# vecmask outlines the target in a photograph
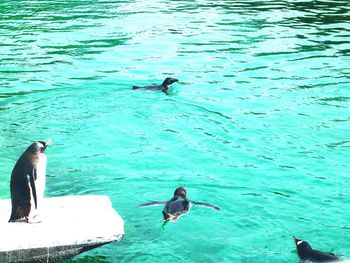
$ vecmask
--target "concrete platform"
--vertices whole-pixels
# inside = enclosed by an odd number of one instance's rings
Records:
[[[83,252],[114,241],[119,241],[124,234],[124,221],[113,208],[110,200],[107,196],[97,195],[87,195],[85,196],[73,196],[46,198],[43,200],[41,212],[42,223],[8,223],[11,211],[11,202],[9,199],[5,200],[0,200],[0,262],[25,262],[29,263],[44,262],[55,262],[72,257]]]

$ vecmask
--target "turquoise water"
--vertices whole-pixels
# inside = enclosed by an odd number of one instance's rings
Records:
[[[52,138],[53,144],[47,150],[48,162],[46,196],[101,194],[109,195],[115,209],[124,217],[126,234],[121,242],[109,244],[65,262],[299,262],[290,234],[309,241],[313,247],[350,257],[349,189],[350,123],[350,1],[205,1],[84,1],[72,0],[50,1],[6,1],[0,1],[0,198],[10,198],[9,185],[11,171],[18,157],[32,141]],[[169,224],[161,230],[161,207],[138,209],[138,204],[154,200],[168,200],[177,186],[186,186],[190,199],[214,204],[221,207],[221,212],[196,206],[175,224]],[[162,82],[167,75],[181,80],[173,85],[169,96],[159,93],[131,90],[131,86]]]

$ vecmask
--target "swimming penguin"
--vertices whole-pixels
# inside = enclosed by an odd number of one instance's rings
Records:
[[[182,187],[180,187],[175,190],[173,198],[166,202],[152,202],[140,205],[138,206],[141,207],[154,206],[165,205],[165,206],[162,212],[164,221],[170,221],[174,223],[178,220],[179,217],[184,215],[189,212],[190,209],[193,204],[201,206],[203,206],[211,208],[218,210],[220,210],[220,208],[216,206],[206,203],[197,202],[188,200],[186,194],[186,189]]]
[[[147,90],[152,91],[161,91],[165,93],[167,93],[167,91],[172,83],[179,81],[177,80],[179,79],[172,78],[166,78],[162,84],[160,85],[156,85],[140,87],[138,86],[133,86],[133,89]]]
[[[52,142],[50,141],[45,142],[41,141],[37,141],[30,145],[20,157],[14,167],[12,172],[10,184],[12,209],[11,216],[8,222],[37,222],[38,218],[38,207],[41,203],[44,194],[46,171],[46,165],[47,161],[45,151],[46,147]]]
[[[293,236],[293,238],[295,242],[297,250],[300,260],[300,262],[306,262],[310,261],[313,262],[332,262],[339,261],[341,260],[332,253],[324,252],[317,251],[312,249],[308,242],[301,240],[300,240]]]

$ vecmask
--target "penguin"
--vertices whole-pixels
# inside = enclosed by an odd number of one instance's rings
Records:
[[[312,249],[308,242],[298,239],[297,238],[293,236],[294,241],[297,249],[298,255],[300,259],[300,262],[309,262],[307,261],[316,262],[333,262],[340,261],[340,259],[332,253],[326,252],[322,252],[315,250]]]
[[[164,202],[160,201],[156,201],[140,205],[138,207],[156,206],[165,205],[162,212],[163,216],[163,221],[166,222],[170,221],[171,222],[176,223],[179,218],[189,212],[193,204],[200,206],[203,206],[215,209],[216,210],[220,210],[220,208],[216,206],[206,203],[192,201],[187,199],[187,194],[186,189],[182,187],[178,187],[174,192],[173,197],[168,201]]]
[[[51,143],[50,139],[48,142],[39,141],[32,143],[18,159],[12,171],[10,185],[12,209],[9,222],[38,222],[38,209],[43,198],[45,186],[46,168],[47,159],[45,153],[46,147]]]
[[[143,87],[135,86],[131,87],[135,90],[136,89],[144,90],[155,91],[160,91],[165,93],[168,94],[167,90],[168,90],[171,84],[178,81],[178,79],[172,78],[166,78],[162,84],[160,85],[145,86]]]

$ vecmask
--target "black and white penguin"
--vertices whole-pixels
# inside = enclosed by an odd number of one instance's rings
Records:
[[[174,194],[173,198],[172,198],[168,201],[164,202],[160,201],[155,201],[148,203],[140,205],[138,206],[141,207],[154,206],[165,205],[165,206],[162,212],[164,221],[170,221],[174,223],[178,220],[179,217],[184,215],[188,213],[190,211],[191,207],[193,204],[207,207],[212,208],[216,210],[220,210],[220,208],[211,204],[192,201],[187,199],[187,194],[186,189],[182,187],[179,187],[175,190]]]
[[[307,261],[316,262],[333,262],[340,261],[340,259],[332,253],[326,252],[322,252],[315,250],[313,250],[309,243],[303,240],[297,239],[297,238],[293,236],[293,237],[297,250],[300,260],[300,262],[309,262]]]
[[[8,222],[38,222],[38,208],[40,205],[43,198],[45,188],[46,168],[47,159],[45,152],[46,147],[52,142],[50,141],[45,142],[41,141],[37,141],[29,146],[26,150],[20,157],[14,167],[12,172],[10,184],[12,209],[11,216]]]
[[[161,91],[167,93],[167,91],[170,87],[171,84],[178,81],[178,79],[172,78],[166,78],[162,84],[160,85],[156,85],[140,87],[138,86],[133,86],[133,89],[147,90],[152,91]]]

